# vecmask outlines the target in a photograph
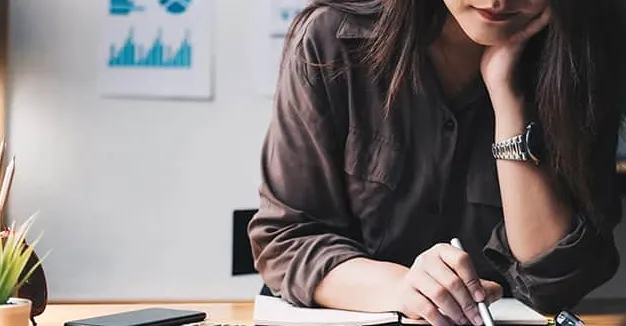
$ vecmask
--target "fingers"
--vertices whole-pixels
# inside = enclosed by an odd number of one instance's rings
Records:
[[[550,21],[552,13],[551,7],[547,6],[541,14],[536,18],[530,21],[526,28],[521,31],[518,35],[516,42],[523,42],[529,39],[543,29]]]
[[[467,324],[467,320],[471,321],[474,325],[481,325],[482,321],[476,304],[466,285],[460,277],[442,261],[440,257],[435,257],[440,262],[433,263],[431,268],[426,271],[437,283],[445,289],[454,300],[454,314],[458,308],[460,314],[467,319],[463,324]],[[455,320],[459,321],[462,320],[456,316],[458,315],[449,315]],[[443,308],[444,312],[449,313],[449,309]]]
[[[487,294],[487,298],[485,300],[487,305],[488,305],[502,298],[503,294],[503,290],[502,286],[497,283],[491,281],[485,280],[481,280],[481,283]]]
[[[449,290],[434,278],[427,272],[419,269],[412,274],[411,285],[437,307],[444,314],[459,324],[467,324],[467,319],[463,311]],[[428,263],[433,267],[438,264]],[[443,261],[438,263],[443,266]],[[462,287],[465,286],[458,280]]]
[[[475,302],[483,301],[485,299],[486,295],[485,291],[482,286],[471,262],[469,255],[464,251],[448,245],[442,245],[439,251],[439,255],[445,264],[451,268],[458,276],[462,280]]]
[[[409,296],[403,299],[405,306],[402,310],[407,317],[414,319],[424,318],[430,325],[443,326],[453,326],[454,324],[451,320],[442,314],[437,305],[422,294],[417,291],[408,291],[406,295]]]
[[[434,325],[448,325],[453,323],[464,325],[470,324],[479,325],[483,324],[476,302],[483,301],[489,304],[501,298],[503,294],[502,286],[490,281],[480,280],[467,253],[448,244],[441,244],[435,246],[418,257],[411,269],[404,279],[408,298],[403,300],[406,309],[401,311],[411,318],[421,317]]]

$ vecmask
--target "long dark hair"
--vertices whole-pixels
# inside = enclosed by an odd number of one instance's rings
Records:
[[[604,153],[602,163],[597,154],[614,150],[620,120],[621,92],[626,91],[621,88],[622,69],[626,64],[622,49],[625,16],[620,0],[552,0],[552,21],[548,28],[538,34],[529,41],[520,60],[518,84],[530,104],[535,108],[532,113],[542,126],[547,149],[549,170],[565,185],[569,199],[587,213],[598,224],[605,222],[597,209],[598,201],[608,200],[593,196],[606,193],[600,189],[599,174],[611,173],[605,169],[615,168],[614,156],[608,163]],[[347,13],[370,16],[376,20],[373,34],[363,45],[360,57],[369,68],[373,77],[387,81],[386,96],[388,110],[402,84],[409,81],[416,91],[422,91],[422,66],[427,53],[427,46],[437,38],[448,15],[443,0],[312,0],[310,4],[294,21],[291,32],[315,10],[324,5]]]

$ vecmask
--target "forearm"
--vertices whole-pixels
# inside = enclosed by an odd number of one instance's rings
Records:
[[[553,248],[570,230],[572,214],[570,209],[559,200],[551,181],[545,171],[531,163],[505,160],[498,160],[497,169],[501,191],[506,232],[510,249],[515,258],[521,262],[527,262],[539,256]],[[495,141],[501,141],[519,134],[524,131],[525,123],[523,113],[523,100],[512,93],[504,91],[492,97],[496,119]]]
[[[498,160],[496,164],[502,200],[504,223],[497,226],[483,252],[506,278],[515,296],[541,312],[552,313],[573,307],[587,294],[614,275],[619,263],[619,256],[609,233],[601,234],[592,223],[594,216],[576,214],[572,208],[565,205],[555,186],[555,181],[543,166],[536,166],[532,163],[503,160]],[[525,127],[523,100],[507,93],[491,91],[495,115],[495,141],[501,141],[522,133]],[[609,176],[604,176],[601,181],[604,185],[597,198],[603,198],[601,211],[608,218],[617,218],[621,211],[619,198],[612,190]]]
[[[399,307],[397,303],[399,299],[395,294],[394,287],[410,269],[397,264],[376,261],[364,258],[355,258],[342,263],[332,270],[320,283],[315,291],[315,300],[319,305],[330,308],[372,312],[398,311]]]

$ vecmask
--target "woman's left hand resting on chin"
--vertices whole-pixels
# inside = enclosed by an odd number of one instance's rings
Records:
[[[519,32],[513,35],[505,42],[487,47],[483,54],[480,68],[483,79],[490,93],[499,91],[503,89],[511,90],[516,67],[522,52],[528,40],[545,28],[551,20],[551,10],[549,5],[539,15],[529,22],[527,26]],[[499,108],[493,108],[497,111]]]
[[[513,136],[521,131],[524,126],[523,97],[518,94],[514,87],[513,83],[516,70],[521,54],[529,39],[538,33],[546,27],[550,21],[551,17],[551,13],[550,6],[547,6],[542,13],[529,22],[525,29],[513,35],[505,42],[487,47],[483,54],[480,66],[480,70],[485,84],[492,100],[497,122],[502,122],[511,126],[503,129],[507,129],[499,135],[496,129],[496,141]],[[496,127],[502,127],[502,123]],[[513,129],[512,133],[507,130]]]

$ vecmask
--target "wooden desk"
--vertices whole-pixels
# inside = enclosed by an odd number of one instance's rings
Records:
[[[177,304],[69,304],[60,305],[54,304],[48,306],[44,314],[37,318],[38,326],[62,326],[66,321],[125,311],[151,307],[165,307],[198,310],[207,312],[209,321],[215,324],[242,325],[252,325],[253,303],[219,303]],[[626,300],[594,300],[583,303],[576,311],[587,326],[603,325],[626,326]]]

